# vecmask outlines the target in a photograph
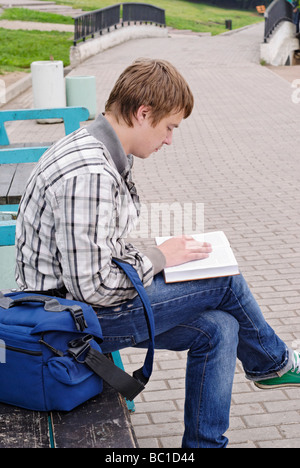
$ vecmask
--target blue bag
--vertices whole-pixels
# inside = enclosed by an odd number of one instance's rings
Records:
[[[0,357],[6,356],[0,362],[0,401],[32,410],[45,411],[57,410],[68,411],[102,392],[104,380],[129,400],[133,400],[144,388],[152,373],[154,350],[154,321],[150,303],[142,283],[132,266],[119,260],[113,261],[124,270],[136,289],[143,303],[150,337],[148,350],[143,367],[134,372],[132,376],[123,371],[101,352],[102,333],[100,323],[92,306],[81,302],[48,296],[21,292],[10,293],[0,298]]]

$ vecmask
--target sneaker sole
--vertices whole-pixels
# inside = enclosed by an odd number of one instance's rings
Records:
[[[259,388],[262,389],[271,389],[287,387],[291,388],[294,387],[300,387],[300,383],[298,384],[293,384],[285,383],[287,384],[269,385],[265,385],[260,383],[254,382],[254,385]]]

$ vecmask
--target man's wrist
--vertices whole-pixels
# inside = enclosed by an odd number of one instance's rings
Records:
[[[151,262],[153,266],[153,274],[155,275],[160,272],[165,268],[166,263],[166,259],[163,253],[156,247],[148,247],[147,249],[143,251],[143,254],[148,257]]]

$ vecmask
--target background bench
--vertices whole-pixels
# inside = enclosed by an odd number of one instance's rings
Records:
[[[5,126],[5,122],[28,120],[39,120],[46,121],[53,119],[62,119],[63,121],[66,135],[80,128],[80,123],[89,119],[89,110],[83,107],[64,107],[66,108],[8,110],[0,111],[0,163],[1,167],[0,174],[0,204],[15,204],[19,202],[27,181],[33,169],[34,165],[53,142],[42,143],[33,145],[22,143],[11,144]]]
[[[17,147],[11,145],[5,128],[5,122],[20,120],[37,120],[60,119],[64,120],[65,134],[67,135],[80,128],[80,122],[85,121],[89,118],[89,110],[83,107],[64,107],[66,108],[42,109],[32,109],[8,110],[0,111],[0,144],[3,148],[0,148],[0,164],[15,163],[37,162],[40,157],[50,145],[50,144],[26,147],[28,145],[17,144]]]

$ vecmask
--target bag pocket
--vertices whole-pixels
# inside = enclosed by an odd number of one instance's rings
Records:
[[[10,342],[5,341],[5,362],[0,364],[0,401],[25,408],[40,411],[46,411],[44,395],[44,388],[42,375],[43,363],[42,353],[39,345],[31,345],[26,343],[26,348],[23,343],[18,344],[16,341]]]
[[[44,376],[46,393],[45,394],[46,404],[47,408],[52,410],[69,411],[93,397],[101,393],[103,389],[103,383],[101,378],[92,371],[83,363],[79,363],[72,357],[67,355],[62,357],[53,357],[48,360],[44,367]]]
[[[64,384],[72,386],[76,385],[83,382],[94,373],[83,364],[78,363],[75,359],[70,356],[65,356],[63,357],[57,357],[49,359],[47,365],[50,372],[53,377],[58,381]]]

